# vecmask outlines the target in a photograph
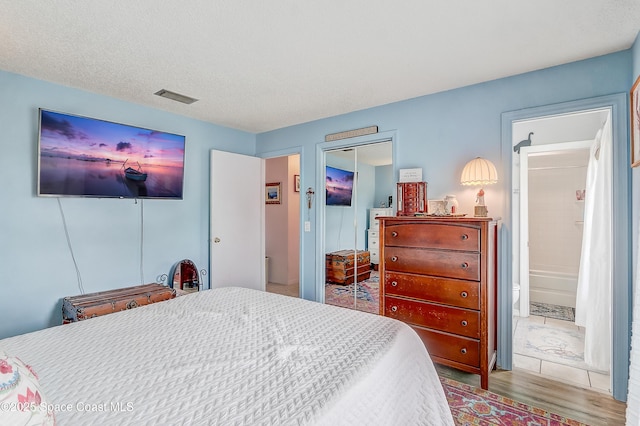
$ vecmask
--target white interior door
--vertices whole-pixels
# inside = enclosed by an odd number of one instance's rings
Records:
[[[264,230],[265,216],[264,212],[265,200],[264,160],[256,157],[220,151],[211,150],[210,215],[210,270],[211,288],[234,286],[261,290],[265,290],[265,234]]]

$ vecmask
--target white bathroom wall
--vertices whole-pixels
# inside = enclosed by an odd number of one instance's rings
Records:
[[[530,301],[539,302],[575,307],[575,300],[583,231],[584,200],[577,200],[576,191],[584,190],[585,186],[589,149],[567,152],[543,153],[529,156],[529,203]]]
[[[513,123],[512,132],[512,145],[516,145],[521,141],[527,138],[529,133],[534,132],[531,137],[532,146],[545,145],[587,140],[593,140],[597,132],[602,126],[608,114],[608,110],[593,110],[584,112],[544,117],[529,120],[525,120]],[[520,155],[514,152],[512,156],[512,226],[512,275],[515,285],[519,285],[520,265],[520,212],[519,208],[520,200]]]

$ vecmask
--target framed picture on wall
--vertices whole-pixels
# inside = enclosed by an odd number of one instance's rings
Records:
[[[296,175],[298,174],[294,175],[294,191],[296,192],[300,192],[300,175]]]
[[[265,194],[265,204],[281,204],[281,182],[273,182],[271,183],[266,183]]]
[[[630,94],[630,107],[631,113],[630,117],[631,127],[631,168],[640,165],[640,76],[639,76],[632,87]]]

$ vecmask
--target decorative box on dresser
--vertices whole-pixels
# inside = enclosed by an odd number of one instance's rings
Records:
[[[397,185],[397,216],[414,216],[415,213],[427,213],[428,209],[427,198],[427,182],[399,182]]]
[[[393,216],[393,208],[371,208],[369,212],[369,225],[367,239],[367,249],[370,254],[370,260],[375,270],[378,270],[378,266],[380,262],[379,251],[380,247],[379,230],[379,222],[376,218],[383,216]]]
[[[481,388],[488,389],[488,376],[496,363],[496,330],[497,324],[496,305],[497,283],[497,221],[490,218],[404,217],[380,217],[380,275],[381,279],[380,296],[380,314],[406,322],[414,328],[425,344],[434,362],[452,367],[481,376]]]

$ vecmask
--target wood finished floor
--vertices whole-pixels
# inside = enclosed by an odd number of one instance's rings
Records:
[[[523,403],[565,416],[592,426],[620,426],[625,424],[626,404],[615,400],[610,395],[551,380],[547,378],[519,370],[506,371],[502,370],[497,370],[491,373],[489,380],[489,391]],[[474,386],[480,387],[480,377],[443,366],[435,365],[439,375]]]

